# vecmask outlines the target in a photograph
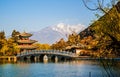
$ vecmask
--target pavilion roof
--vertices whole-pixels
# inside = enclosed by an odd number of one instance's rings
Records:
[[[37,42],[36,40],[17,40],[18,43],[23,43],[23,44],[25,43],[28,44],[26,43],[31,44]]]
[[[84,45],[77,45],[79,46],[75,45],[71,45],[73,46],[68,46],[67,45],[66,50],[74,49],[72,48],[77,49],[81,49],[85,47]]]
[[[27,36],[25,37],[29,36],[28,37],[32,36],[32,34],[24,32],[19,35],[21,36]]]

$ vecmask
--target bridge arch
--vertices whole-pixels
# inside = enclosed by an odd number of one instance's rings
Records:
[[[44,54],[40,54],[42,55],[39,55],[39,61],[42,62],[43,62],[43,60]]]
[[[65,61],[65,57],[64,56],[60,58],[61,61]]]
[[[27,61],[27,56],[24,56],[23,59],[25,61]]]
[[[30,56],[30,61],[33,62],[35,62],[35,56],[33,55]]]
[[[54,56],[51,56],[51,61],[54,62],[58,62],[59,58],[60,57],[56,55],[52,55]]]
[[[64,61],[77,57],[74,53],[72,53],[64,51],[57,51],[57,50],[55,51],[51,50],[52,51],[48,50],[41,51],[43,50],[38,51],[37,49],[37,51],[35,50],[33,51],[29,51],[31,52],[26,51],[22,52],[19,54],[17,54],[17,58],[21,58],[24,60],[28,59],[32,61],[32,62],[36,62],[36,60],[42,62],[43,62],[43,59],[45,55],[47,56],[49,60],[54,62],[59,60],[60,61]],[[24,58],[25,59],[23,59],[23,58]]]

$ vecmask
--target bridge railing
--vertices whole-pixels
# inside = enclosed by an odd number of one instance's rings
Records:
[[[30,51],[24,51],[16,55],[19,56],[31,55],[38,54],[55,54],[59,55],[72,56],[78,56],[74,53],[66,51],[54,50],[32,50]]]

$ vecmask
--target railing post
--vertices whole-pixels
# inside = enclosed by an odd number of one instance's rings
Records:
[[[9,56],[8,59],[9,63],[11,60],[11,58]]]

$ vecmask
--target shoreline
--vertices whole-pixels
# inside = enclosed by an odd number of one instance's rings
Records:
[[[75,57],[69,60],[65,60],[68,61],[81,60],[109,60],[116,61],[120,61],[120,57],[112,58],[97,58],[89,56],[77,56],[79,57]],[[22,61],[20,60],[19,60],[17,56],[0,56],[0,62],[12,62],[16,63],[18,61]],[[63,60],[60,60],[57,62],[61,61],[65,61]],[[23,59],[23,61],[24,61],[24,60]],[[39,61],[38,60],[38,62],[39,62]],[[48,62],[49,62],[49,61],[48,60]]]

